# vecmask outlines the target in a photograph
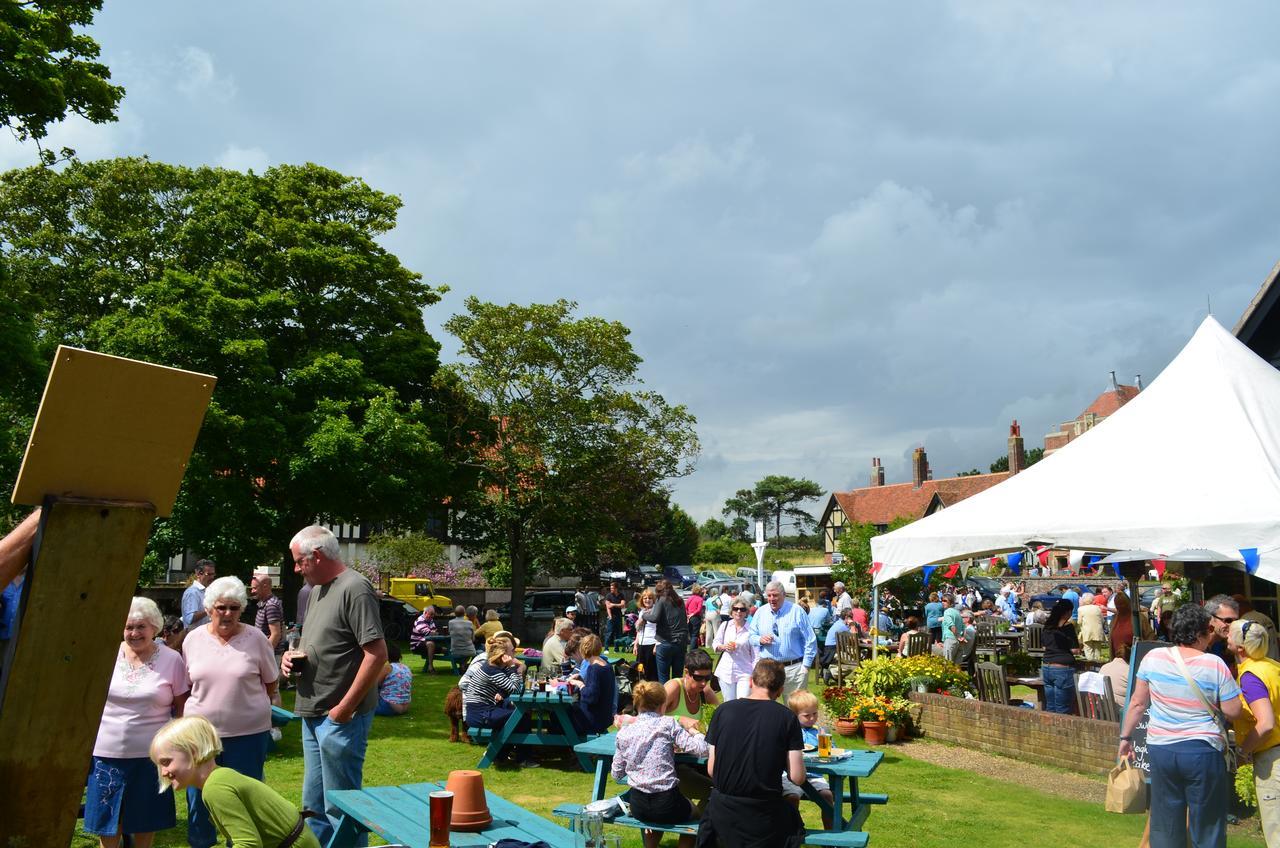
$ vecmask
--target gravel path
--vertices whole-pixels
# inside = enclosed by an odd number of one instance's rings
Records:
[[[1095,778],[1040,766],[1010,758],[981,752],[942,742],[917,739],[894,746],[894,752],[915,759],[942,766],[965,770],[1021,786],[1032,787],[1049,794],[1066,799],[1095,802],[1101,805],[1105,799],[1106,781],[1102,776]]]

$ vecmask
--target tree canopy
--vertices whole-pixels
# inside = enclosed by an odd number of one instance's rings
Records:
[[[18,139],[40,141],[47,136],[49,125],[63,119],[70,111],[96,123],[112,122],[125,89],[110,83],[111,74],[107,66],[97,61],[101,49],[97,43],[78,29],[89,25],[102,5],[101,0],[5,0],[0,8],[0,119]],[[52,151],[41,150],[42,159],[49,164],[56,158]]]
[[[474,434],[468,463],[480,470],[480,485],[461,507],[458,533],[508,558],[511,568],[514,626],[519,628],[524,590],[531,565],[580,573],[596,565],[598,551],[626,538],[626,523],[639,494],[661,488],[664,480],[691,472],[698,449],[694,417],[682,406],[668,404],[659,394],[641,389],[638,371],[641,361],[631,347],[626,326],[596,317],[575,317],[576,304],[563,300],[551,304],[499,305],[468,297],[464,313],[453,316],[444,327],[460,341],[463,361],[449,370],[489,412],[489,424]]]
[[[433,389],[439,346],[425,330],[421,312],[440,296],[377,242],[394,227],[400,200],[319,165],[283,166],[255,175],[214,168],[189,169],[135,158],[69,164],[60,171],[37,167],[0,175],[0,233],[3,297],[17,306],[18,318],[0,327],[0,350],[17,352],[0,367],[9,404],[3,462],[12,463],[13,431],[25,427],[38,402],[40,381],[54,347],[60,342],[216,375],[219,380],[172,517],[157,523],[151,552],[164,557],[187,548],[226,561],[225,570],[245,569],[281,552],[292,533],[318,516],[337,521],[420,526],[446,495],[452,477],[444,435],[452,415],[449,387]]]
[[[722,513],[727,517],[733,514],[744,520],[773,521],[774,537],[781,536],[782,519],[785,515],[796,528],[800,535],[816,526],[816,520],[800,504],[821,497],[825,492],[818,484],[810,480],[777,475],[770,475],[757,482],[753,488],[740,490],[726,502]]]

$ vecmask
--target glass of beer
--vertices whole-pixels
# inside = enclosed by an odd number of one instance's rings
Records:
[[[450,791],[434,791],[429,794],[429,848],[449,848],[450,842],[449,836],[454,793]]]
[[[285,652],[285,656],[289,658],[290,662],[290,679],[296,681],[300,678],[303,664],[306,662],[307,656],[305,652],[295,648],[291,648]]]
[[[819,729],[818,734],[818,756],[822,758],[828,758],[831,754],[831,735],[829,729],[824,727]]]

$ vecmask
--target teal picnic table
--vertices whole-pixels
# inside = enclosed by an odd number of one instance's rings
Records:
[[[577,732],[569,714],[578,700],[577,695],[559,689],[549,692],[518,692],[507,697],[507,702],[513,705],[514,711],[501,728],[494,730],[472,728],[467,732],[479,741],[489,738],[488,746],[478,765],[480,769],[488,768],[498,757],[504,746],[511,745],[522,745],[546,747],[565,747],[574,749],[589,737]],[[576,754],[584,772],[591,769],[590,758],[582,754]],[[516,731],[527,715],[532,725],[528,731]]]
[[[444,788],[438,783],[418,783],[398,786],[373,787],[357,790],[334,790],[326,793],[326,800],[342,812],[339,822],[326,848],[349,848],[361,834],[374,833],[390,844],[400,844],[414,848],[429,848],[429,793]],[[528,842],[544,841],[551,846],[571,846],[575,844],[573,835],[570,831],[495,794],[486,790],[487,805],[494,820],[489,826],[477,832],[451,832],[449,845],[454,846],[488,846],[501,839],[513,839]]]
[[[815,757],[805,756],[806,771],[822,775],[828,780],[834,799],[830,805],[807,783],[801,787],[808,799],[818,804],[824,814],[832,816],[832,833],[859,830],[869,814],[871,805],[887,803],[887,795],[860,793],[857,780],[871,776],[885,756],[879,751],[854,751],[850,757],[841,760],[823,761]],[[606,798],[616,746],[617,731],[594,738],[575,746],[576,752],[595,761],[592,801]],[[677,752],[675,762],[705,764],[707,759]],[[844,815],[846,801],[849,809],[848,818]],[[811,830],[811,836],[819,833]]]

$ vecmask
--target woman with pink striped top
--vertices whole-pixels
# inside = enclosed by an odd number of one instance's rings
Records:
[[[1151,785],[1150,848],[1225,848],[1229,784],[1223,753],[1227,742],[1225,723],[1241,716],[1240,688],[1221,659],[1205,652],[1212,638],[1211,623],[1214,616],[1198,605],[1188,603],[1174,611],[1170,628],[1174,647],[1151,650],[1139,666],[1122,728],[1118,755],[1127,758],[1133,755],[1132,735],[1144,715],[1148,717],[1147,744]]]

